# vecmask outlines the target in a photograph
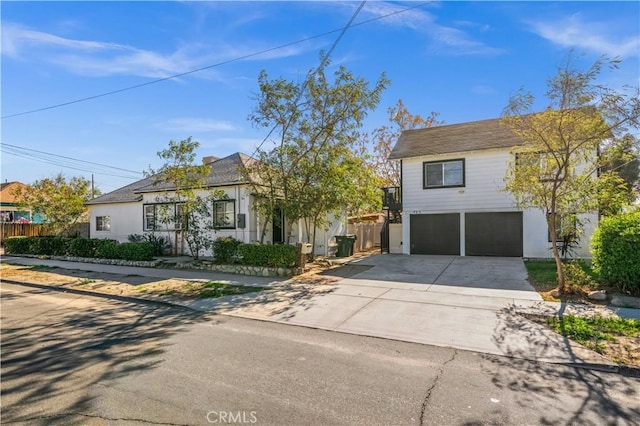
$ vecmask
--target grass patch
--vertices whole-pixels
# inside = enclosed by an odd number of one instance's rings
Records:
[[[591,349],[605,355],[606,349],[605,342],[617,342],[619,337],[626,337],[634,339],[640,336],[640,320],[632,319],[610,318],[598,317],[584,318],[568,315],[560,318],[554,317],[547,318],[547,323],[554,331]]]
[[[56,269],[59,267],[55,266],[42,265],[38,264],[40,265],[34,265],[26,266],[22,267],[25,269],[36,270],[45,270]],[[20,265],[15,265],[18,266],[22,266]]]
[[[78,281],[79,284],[82,285],[90,284],[95,282],[95,280],[87,278],[80,278]]]
[[[551,260],[546,260],[542,261],[524,261],[528,274],[528,278],[531,285],[539,292],[546,292],[554,289],[557,285],[557,274],[555,261]]]
[[[247,293],[256,292],[264,290],[264,287],[244,286],[240,286],[217,282],[210,281],[202,284],[199,290],[198,298],[215,298],[233,295],[238,295]]]

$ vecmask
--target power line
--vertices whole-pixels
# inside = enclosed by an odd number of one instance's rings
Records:
[[[3,153],[26,159],[33,160],[66,168],[81,171],[103,175],[133,180],[138,180],[140,177],[125,176],[106,172],[102,171],[98,171],[73,165],[56,160],[39,157],[10,148],[2,146],[0,148]]]
[[[293,103],[293,110],[292,115],[295,114],[298,103],[303,94],[303,92],[311,77],[323,70],[327,63],[332,52],[333,52],[347,30],[351,27],[353,22],[367,1],[363,0],[352,16],[348,23],[343,27],[339,35],[334,42],[329,50],[324,55],[320,62],[318,68],[311,70],[307,75],[307,77],[303,83],[302,87]],[[273,132],[278,126],[276,123],[269,131],[263,139],[261,143],[255,148],[253,156],[259,151],[264,144],[270,137]]]
[[[15,117],[44,111],[62,107],[99,98],[140,88],[173,79],[236,62],[288,47],[319,38],[335,33],[340,32],[341,34],[334,43],[334,47],[345,32],[347,28],[359,26],[383,19],[415,9],[434,2],[435,1],[429,1],[404,9],[399,10],[354,24],[351,23],[364,4],[364,1],[356,12],[347,26],[320,34],[308,37],[263,50],[241,56],[214,64],[181,73],[119,89],[62,103],[36,109],[21,112],[0,117],[2,120]]]
[[[85,160],[81,160],[76,158],[64,156],[47,152],[14,145],[3,142],[0,145],[12,148],[18,150],[34,152],[51,156],[60,158],[89,164],[127,172],[139,174],[142,174],[142,172],[117,167],[103,164],[89,161]]]

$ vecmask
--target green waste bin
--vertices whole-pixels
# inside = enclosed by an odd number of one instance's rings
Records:
[[[335,236],[337,245],[337,250],[336,257],[345,257],[352,256],[354,251],[354,244],[358,236],[352,235],[346,235],[344,236]]]

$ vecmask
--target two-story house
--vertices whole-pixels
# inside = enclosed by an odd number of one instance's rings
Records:
[[[421,254],[479,256],[511,256],[533,258],[553,258],[545,213],[539,210],[515,208],[512,194],[503,191],[505,174],[514,157],[513,148],[523,143],[499,118],[479,121],[404,131],[388,158],[401,161],[402,179],[402,254]],[[579,217],[585,228],[574,254],[581,257],[589,257],[589,240],[598,220],[596,212]]]

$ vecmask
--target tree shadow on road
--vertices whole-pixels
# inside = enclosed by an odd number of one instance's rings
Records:
[[[206,320],[206,316],[190,310],[150,304],[137,304],[115,300],[101,301],[80,296],[65,295],[65,303],[40,304],[37,300],[57,294],[49,290],[31,288],[23,293],[3,292],[1,367],[2,379],[2,423],[25,422],[32,424],[70,424],[90,415],[93,398],[89,389],[96,384],[157,367],[162,362],[160,356],[166,351],[168,338],[193,323]]]
[[[499,313],[499,323],[492,338],[509,358],[487,355],[482,356],[490,362],[494,386],[519,394],[517,400],[523,407],[539,406],[549,408],[541,413],[540,418],[531,422],[538,424],[579,424],[583,425],[616,424],[636,424],[640,416],[640,379],[617,373],[615,366],[598,363],[599,356],[585,348],[520,315],[513,309],[506,309]],[[552,359],[557,356],[557,351],[564,351],[568,361],[560,364],[532,361],[532,359]],[[576,398],[570,400],[563,400],[562,395],[568,392]],[[513,332],[526,338],[511,339]],[[554,418],[555,413],[564,413],[563,418]],[[620,401],[629,401],[628,405]]]

